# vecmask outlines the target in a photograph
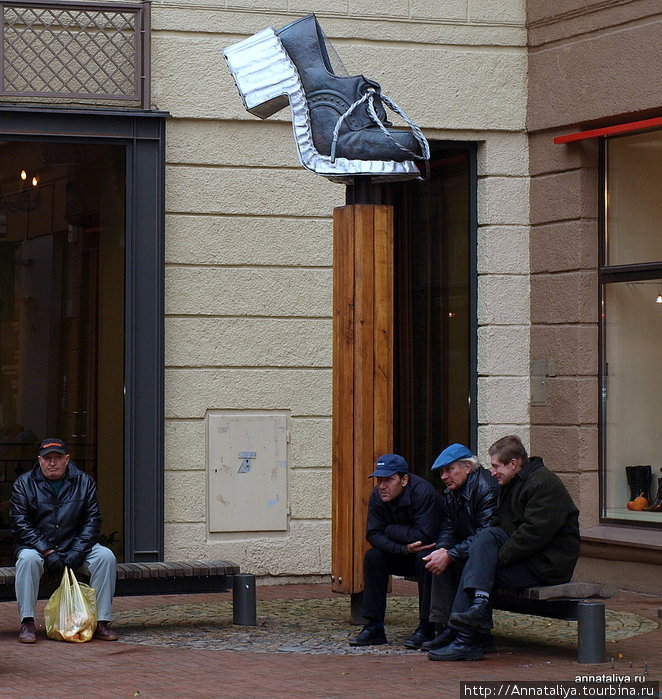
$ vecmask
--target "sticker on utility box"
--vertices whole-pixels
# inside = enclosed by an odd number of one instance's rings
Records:
[[[240,460],[240,465],[238,473],[246,473],[250,472],[252,464],[251,461],[256,458],[258,452],[250,451],[241,451],[237,454]]]

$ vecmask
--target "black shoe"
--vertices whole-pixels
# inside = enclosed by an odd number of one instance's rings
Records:
[[[498,651],[494,638],[491,633],[482,633],[478,634],[477,640],[481,647],[483,654],[497,653]]]
[[[370,625],[366,625],[358,635],[349,640],[349,646],[359,646],[380,645],[387,644],[388,642],[383,629]]]
[[[456,612],[450,615],[450,622],[462,626],[481,630],[489,632],[492,627],[491,607],[489,598],[477,596],[470,607],[463,612]]]
[[[445,647],[434,650],[428,651],[428,659],[436,661],[471,661],[483,659],[483,652],[477,638],[476,633],[469,633],[459,632],[457,638]]]
[[[433,639],[422,644],[421,649],[426,651],[439,649],[451,643],[457,637],[457,630],[447,627]]]
[[[411,637],[404,642],[404,646],[407,648],[416,650],[421,648],[423,644],[431,640],[434,636],[434,625],[430,623],[426,623],[422,622],[417,628]]]

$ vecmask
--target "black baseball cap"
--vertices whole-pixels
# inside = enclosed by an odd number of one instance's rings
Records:
[[[41,442],[38,455],[40,456],[44,456],[49,453],[54,452],[62,454],[68,454],[69,452],[65,444],[61,439],[55,438],[47,438]]]

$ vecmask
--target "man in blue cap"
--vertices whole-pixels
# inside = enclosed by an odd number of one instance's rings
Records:
[[[580,542],[577,508],[560,478],[545,466],[539,457],[529,457],[519,437],[510,435],[497,440],[489,449],[492,472],[499,485],[498,503],[492,525],[477,532],[470,545],[449,619],[449,626],[456,631],[456,636],[449,644],[428,653],[429,659],[446,661],[477,660],[483,658],[479,634],[490,632],[493,626],[490,594],[493,589],[562,584],[570,580],[579,554]]]
[[[444,495],[444,519],[435,550],[424,557],[427,569],[433,573],[430,621],[440,627],[440,633],[432,640],[422,644],[422,650],[432,650],[443,647],[455,638],[456,632],[447,626],[452,604],[464,565],[468,557],[469,548],[477,532],[489,526],[494,515],[497,500],[498,484],[489,471],[481,466],[477,457],[464,445],[455,442],[443,450],[432,466],[432,471],[438,471],[445,488]],[[482,637],[482,644],[485,649],[491,642],[491,638]]]
[[[426,568],[424,557],[429,549],[433,548],[441,527],[442,509],[440,494],[428,481],[410,472],[406,460],[398,454],[386,454],[377,459],[375,471],[369,475],[377,480],[369,501],[366,537],[372,547],[366,553],[364,560],[363,616],[368,622],[359,634],[349,641],[352,646],[378,645],[387,643],[384,627],[388,581],[390,574],[417,578],[419,591],[419,625],[412,636],[405,643],[406,647],[417,649],[426,641],[434,638],[434,625],[429,622],[431,573]]]

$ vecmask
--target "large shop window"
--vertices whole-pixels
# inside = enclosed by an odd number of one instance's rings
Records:
[[[662,204],[659,188],[662,177],[662,130],[604,139],[601,270],[601,409],[602,517],[607,520],[649,525],[662,525],[662,430],[660,424],[660,398],[662,391],[662,238],[660,231]]]

